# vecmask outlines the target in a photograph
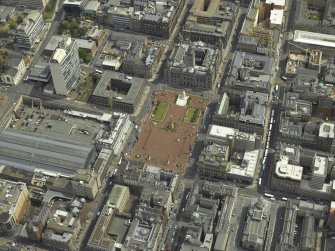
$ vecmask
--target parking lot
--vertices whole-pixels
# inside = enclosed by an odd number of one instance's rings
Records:
[[[70,139],[74,139],[85,142],[92,142],[97,134],[99,130],[103,129],[104,125],[92,120],[86,119],[75,118],[65,114],[60,110],[41,109],[22,106],[20,110],[16,113],[14,118],[10,126],[12,128],[28,132],[34,132],[46,135],[57,137],[66,137]]]

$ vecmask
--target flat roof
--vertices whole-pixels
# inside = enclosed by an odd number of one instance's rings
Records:
[[[129,191],[129,188],[125,186],[118,185],[114,185],[114,186],[111,193],[109,197],[109,202],[113,205],[115,205],[118,210],[123,200],[126,195],[127,191]]]
[[[320,175],[326,175],[327,171],[327,158],[325,157],[320,156],[316,155],[314,160],[314,164],[313,175],[315,174]]]
[[[285,6],[286,0],[266,0],[266,4],[272,4],[276,5]]]
[[[249,177],[253,178],[254,177],[258,159],[259,154],[259,150],[255,150],[251,151],[246,151],[244,154],[243,160],[243,164],[238,166],[239,165],[232,165],[230,171],[227,173],[241,176]]]
[[[209,127],[208,134],[211,135],[219,137],[225,138],[229,136],[235,136],[235,133],[239,131],[238,130],[233,128],[221,126],[216,125],[212,124]]]
[[[335,46],[335,35],[324,34],[320,33],[309,32],[307,31],[295,30],[294,35],[293,41],[295,42],[309,44],[322,46],[326,47],[330,47],[334,48]]]
[[[281,25],[283,20],[284,12],[284,10],[278,9],[273,9],[272,11],[271,9],[270,16],[270,20],[271,24]]]
[[[323,123],[320,125],[319,136],[319,137],[326,138],[335,138],[335,125],[331,123]]]
[[[297,181],[301,181],[303,172],[303,167],[301,166],[294,165],[288,164],[289,158],[286,156],[282,156],[280,160],[276,163],[276,167],[275,172],[278,177],[283,178],[289,179]]]
[[[78,38],[74,41],[76,41],[78,48],[88,49],[91,50],[95,44],[95,41],[91,40],[81,39]]]
[[[100,6],[100,2],[96,1],[89,1],[85,7],[84,10],[87,11],[98,11],[98,10]]]
[[[134,103],[142,88],[146,80],[140,78],[134,77],[127,77],[125,74],[116,72],[109,71],[105,71],[102,76],[95,89],[92,95],[97,97],[112,98],[118,100],[123,103],[134,104]],[[119,81],[125,84],[129,84],[130,88],[126,94],[122,94],[115,91],[111,90],[111,81]]]
[[[54,51],[58,48],[60,41],[61,43],[64,39],[64,37],[59,35],[60,36],[54,35],[56,36],[52,36],[46,46],[44,50],[47,51]]]

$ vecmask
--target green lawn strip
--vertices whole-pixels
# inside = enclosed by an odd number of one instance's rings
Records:
[[[50,0],[50,1],[46,7],[43,14],[43,18],[46,19],[51,19],[53,16],[56,8],[57,2],[57,0]]]
[[[200,117],[200,113],[201,114],[199,109],[195,108],[188,108],[185,116],[184,120],[186,123],[197,124]]]
[[[151,120],[159,122],[163,122],[167,113],[169,106],[166,102],[162,102],[158,101],[155,107],[151,117]]]

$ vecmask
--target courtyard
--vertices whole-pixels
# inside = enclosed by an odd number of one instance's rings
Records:
[[[156,166],[179,173],[184,173],[187,167],[189,156],[195,142],[203,114],[208,102],[201,97],[190,95],[190,102],[185,106],[177,106],[175,97],[178,93],[167,91],[155,93],[154,101],[154,105],[151,109],[142,125],[138,140],[135,144],[130,157],[135,160],[140,160],[146,162],[147,164]]]

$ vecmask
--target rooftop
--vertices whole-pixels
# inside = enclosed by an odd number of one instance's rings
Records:
[[[173,69],[174,68],[178,68],[185,72],[193,73],[202,75],[206,74],[206,72],[214,70],[214,66],[218,59],[219,55],[219,50],[214,46],[205,44],[204,42],[199,41],[197,42],[181,43],[174,46],[173,50],[168,60],[168,66]]]
[[[319,136],[319,137],[326,138],[335,138],[335,124],[329,123],[323,123],[320,125]]]
[[[286,0],[266,0],[265,3],[268,4],[272,4],[281,6],[285,6],[286,2]]]
[[[57,138],[41,134],[24,132],[10,129],[1,132],[0,137],[0,163],[21,169],[28,170],[33,172],[36,168],[62,174],[71,175],[77,170],[83,168],[87,168],[91,159],[94,155],[94,150],[93,145],[80,143],[63,138]]]
[[[98,10],[100,6],[100,2],[96,1],[89,1],[86,5],[84,9],[86,11],[98,11]]]
[[[280,160],[276,163],[276,166],[275,173],[278,177],[282,178],[289,179],[297,181],[301,181],[303,172],[303,167],[301,166],[293,165],[289,164],[289,158],[286,156],[281,156]]]
[[[271,9],[270,20],[271,24],[280,25],[282,24],[284,15],[284,10],[277,9],[273,9],[272,11]]]
[[[328,161],[326,157],[322,157],[322,156],[317,155],[314,157],[313,174],[325,176],[327,173]]]
[[[111,193],[109,197],[109,203],[113,205],[115,205],[116,208],[119,208],[122,201],[126,193],[129,188],[125,186],[115,185],[114,186]]]
[[[54,35],[56,36],[52,36],[46,46],[44,50],[47,51],[54,51],[58,48],[60,41],[61,43],[64,39],[64,37],[59,35]]]
[[[268,99],[268,94],[259,92],[246,91],[245,99],[244,99],[239,118],[240,121],[262,125],[264,125],[264,118],[266,109],[265,108],[266,103],[267,105]]]
[[[240,176],[244,176],[253,178],[255,174],[258,158],[259,154],[259,150],[255,150],[251,151],[247,151],[245,152],[243,157],[242,164],[240,165],[231,165],[231,168],[228,173]]]
[[[9,16],[13,13],[15,9],[14,7],[4,6],[0,6],[0,23],[6,22]]]
[[[94,45],[95,45],[95,41],[83,39],[79,39],[79,38],[75,40],[79,49],[80,48],[91,50]]]
[[[326,47],[330,47],[334,48],[335,46],[335,35],[331,35],[327,34],[310,32],[306,31],[299,30],[295,30],[294,35],[293,41],[295,42],[309,44],[322,46]]]
[[[238,130],[233,128],[227,127],[212,124],[209,126],[208,133],[210,135],[211,135],[224,138],[230,137],[234,137]]]
[[[124,74],[110,71],[105,71],[102,76],[95,89],[92,95],[94,96],[122,100],[122,102],[132,104],[134,103],[142,88],[145,83],[145,80],[140,78],[134,77],[129,77]]]
[[[17,202],[21,202],[22,201],[18,201],[20,197],[20,195],[22,191],[26,186],[24,183],[8,181],[9,180],[0,179],[0,222],[6,222],[13,213],[14,210]]]

